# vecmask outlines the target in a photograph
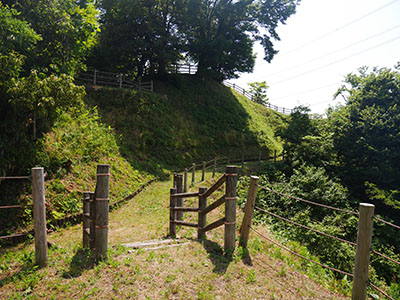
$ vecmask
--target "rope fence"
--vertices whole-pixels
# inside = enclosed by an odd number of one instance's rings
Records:
[[[250,229],[256,233],[258,235],[268,241],[281,248],[294,255],[310,262],[316,264],[320,266],[347,276],[353,277],[353,274],[334,268],[324,264],[318,262],[304,256],[284,246],[265,236],[259,232],[251,226],[250,225]]]
[[[389,299],[393,300],[397,300],[393,298],[386,293],[382,290],[370,282],[368,280],[368,284],[377,291],[381,293],[383,295]]]
[[[261,186],[257,184],[259,178],[255,176],[251,176],[248,197],[245,208],[245,214],[241,229],[242,232],[247,227],[263,238],[277,246],[301,258],[325,268],[354,278],[352,291],[353,299],[364,299],[366,295],[368,276],[368,269],[370,253],[377,255],[395,264],[400,266],[400,262],[390,257],[375,250],[371,249],[373,224],[374,219],[394,228],[400,229],[400,227],[382,219],[374,216],[374,205],[366,203],[360,203],[360,211],[356,212],[327,205],[282,193],[267,187]],[[268,215],[294,225],[333,239],[356,247],[354,275],[342,270],[337,269],[315,261],[297,253],[288,248],[263,235],[251,226],[251,221],[253,210],[264,213]],[[261,190],[272,193],[298,201],[317,206],[358,216],[359,222],[358,226],[357,243],[335,236],[299,223],[262,208],[255,206],[255,201],[257,190]],[[389,295],[368,281],[371,287],[375,289],[387,298],[392,299]],[[247,233],[240,237],[245,240],[242,244],[247,245],[248,235],[248,229]]]
[[[352,211],[338,208],[323,204],[307,200],[297,197],[285,194],[266,187],[259,186],[259,188],[263,189],[264,190],[270,192],[295,200],[321,207],[329,209],[346,213],[351,214],[357,216],[359,216],[359,213]]]
[[[307,226],[296,222],[292,220],[288,219],[273,213],[255,206],[255,210],[256,209],[263,212],[280,219],[284,221],[288,222],[295,225],[306,229],[317,233],[331,238],[339,241],[345,243],[349,244],[353,246],[356,246],[356,243],[340,238],[337,237],[323,232]]]

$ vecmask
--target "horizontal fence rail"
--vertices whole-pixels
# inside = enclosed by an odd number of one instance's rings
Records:
[[[76,80],[85,84],[88,84],[102,86],[106,86],[132,89],[145,90],[150,92],[154,92],[153,81],[145,82],[138,81],[134,81],[130,79],[125,75],[121,73],[117,73],[107,72],[96,70],[89,70],[89,71],[78,74]]]
[[[244,89],[233,83],[232,83],[225,81],[223,83],[224,85],[233,89],[247,98],[252,101],[254,101],[253,99],[255,98],[254,94]],[[286,107],[280,107],[269,103],[265,103],[264,106],[271,109],[283,114],[290,114],[294,112],[294,109],[284,108]]]

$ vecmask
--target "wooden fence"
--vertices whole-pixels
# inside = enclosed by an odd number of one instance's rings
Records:
[[[43,167],[36,167],[31,169],[31,177],[27,176],[18,176],[0,177],[0,180],[7,180],[32,179],[32,198],[33,202],[32,205],[10,205],[0,206],[0,209],[9,209],[22,208],[28,206],[33,206],[34,239],[35,243],[35,263],[40,266],[43,267],[47,265],[48,254],[47,241],[46,212],[44,178],[45,176]],[[8,239],[22,235],[27,235],[28,233],[18,234],[3,236],[0,237],[0,239]]]
[[[223,83],[224,85],[233,89],[239,93],[243,95],[250,100],[253,101],[255,97],[254,94],[237,85],[236,84],[225,81]],[[295,111],[292,109],[277,106],[269,103],[265,103],[264,105],[269,108],[283,114],[290,114]]]
[[[182,174],[175,174],[174,186],[170,191],[170,220],[169,233],[172,237],[176,235],[176,225],[194,227],[198,229],[198,239],[201,240],[205,238],[206,232],[224,225],[224,248],[226,252],[233,251],[235,247],[236,202],[237,166],[227,166],[224,174],[209,188],[200,187],[198,192],[183,192],[182,178]],[[225,217],[207,225],[207,214],[223,204],[225,204]],[[224,184],[225,182],[225,195],[220,198],[211,204],[207,206],[207,198]],[[183,212],[198,212],[198,223],[190,223],[182,220]],[[198,197],[198,207],[184,207],[184,198]]]
[[[153,81],[145,82],[140,81],[135,81],[128,79],[126,75],[119,73],[106,72],[97,70],[91,70],[89,71],[80,73],[77,77],[76,80],[85,84],[88,84],[102,86],[106,86],[132,89],[145,90],[150,92],[154,92]]]
[[[94,253],[96,260],[102,260],[107,259],[108,239],[109,206],[109,192],[110,170],[110,165],[97,165],[97,176],[95,192],[83,192],[83,219],[82,223],[83,235],[83,247],[91,249]]]

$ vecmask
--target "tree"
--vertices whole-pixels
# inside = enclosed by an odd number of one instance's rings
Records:
[[[85,62],[86,58],[96,41],[96,34],[99,30],[97,17],[98,12],[92,0],[85,1],[63,0],[64,1],[46,0],[37,1],[35,0],[7,0],[2,2],[4,2],[15,9],[18,13],[17,18],[26,21],[35,32],[41,37],[34,47],[25,52],[26,58],[24,66],[24,74],[29,76],[31,70],[35,69],[43,73],[49,74],[55,72],[59,74],[63,73],[73,75],[85,68]]]
[[[269,87],[266,83],[265,81],[261,82],[255,82],[247,84],[250,86],[250,93],[252,93],[252,100],[260,104],[266,104],[268,101],[267,94],[266,96],[266,91]]]
[[[154,74],[164,74],[168,65],[176,63],[181,57],[185,43],[182,35],[177,27],[180,22],[178,19],[183,15],[185,0],[125,0],[117,1],[103,0],[101,4],[104,12],[101,19],[102,27],[100,42],[97,48],[94,56],[91,60],[91,64],[98,67],[102,66],[115,71],[124,72],[139,77],[147,73]],[[96,63],[98,60],[101,64]]]
[[[400,145],[400,78],[399,65],[393,70],[385,68],[380,69],[374,68],[370,72],[367,67],[361,68],[357,74],[350,74],[346,77],[344,85],[338,90],[337,95],[344,95],[347,104],[338,113],[329,115],[329,125],[333,131],[333,141],[340,165],[342,177],[350,186],[357,187],[363,193],[365,182],[370,182],[383,189],[398,189],[398,179],[400,175],[400,154],[398,150]]]
[[[218,0],[189,0],[187,15],[189,19],[182,30],[186,34],[189,48],[188,54],[198,65],[198,73],[208,74],[219,80],[237,78],[239,72],[251,72],[254,66],[255,58],[252,49],[255,42],[260,42],[264,48],[264,59],[269,62],[277,52],[273,47],[272,40],[280,40],[275,29],[280,23],[284,23],[288,17],[294,13],[298,0],[257,0],[234,1]]]

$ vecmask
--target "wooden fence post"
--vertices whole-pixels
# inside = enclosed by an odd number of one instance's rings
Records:
[[[236,214],[236,195],[237,173],[237,166],[226,166],[226,181],[225,204],[225,219],[224,242],[224,248],[225,252],[234,251],[235,247],[235,236]]]
[[[97,165],[97,178],[95,195],[96,209],[95,242],[95,246],[96,260],[100,260],[107,259],[108,241],[109,198],[109,191],[110,169],[110,165]]]
[[[213,179],[215,176],[217,164],[217,157],[214,158],[214,163],[212,177]]]
[[[95,193],[93,192],[89,192],[90,201],[89,202],[89,208],[90,218],[89,222],[90,222],[89,226],[90,231],[89,240],[89,246],[90,250],[94,251],[95,249],[95,239],[96,233],[95,235],[96,229],[96,208]]]
[[[204,160],[202,163],[202,179],[201,180],[202,182],[205,181],[205,175],[206,163]]]
[[[123,78],[123,74],[121,72],[119,75],[119,87],[122,88],[122,83],[123,79],[121,78]]]
[[[256,196],[257,194],[257,185],[259,178],[260,177],[255,176],[251,176],[250,179],[250,185],[249,187],[247,201],[245,205],[245,211],[242,224],[241,224],[239,244],[241,247],[246,248],[247,246],[249,235],[250,228],[252,221],[252,217],[254,209]]]
[[[83,195],[83,200],[82,227],[82,231],[83,237],[82,244],[84,248],[89,248],[90,240],[90,197],[89,192],[84,192]]]
[[[97,71],[95,68],[94,73],[94,79],[93,84],[96,85],[97,79]]]
[[[48,257],[47,239],[46,218],[45,196],[44,177],[44,169],[41,167],[37,167],[31,169],[32,179],[32,188],[33,206],[34,224],[35,246],[35,260],[36,264],[42,267],[46,266]]]
[[[277,158],[277,152],[278,151],[274,150],[274,162],[276,162]]]
[[[176,193],[183,193],[183,175],[181,174],[176,174],[176,184],[175,189],[176,187]],[[183,207],[184,205],[184,199],[181,197],[177,198],[176,199],[176,207]],[[177,220],[182,220],[183,218],[183,211],[178,211],[176,217]]]
[[[151,82],[151,92],[154,92],[154,84],[152,79]]]
[[[176,194],[176,188],[171,188],[170,191],[170,222],[169,235],[173,237],[177,236],[176,235],[176,226],[175,222],[176,218],[176,212],[174,208],[176,207],[176,198],[172,196],[175,194]]]
[[[203,229],[206,225],[206,214],[203,214],[202,212],[207,206],[207,197],[202,197],[201,195],[205,193],[207,190],[207,188],[201,187],[199,189],[199,203],[198,222],[198,240],[203,240],[205,237],[205,233],[203,230]]]
[[[354,273],[352,293],[352,300],[362,300],[366,299],[367,286],[368,278],[368,269],[369,265],[370,251],[372,236],[373,223],[374,209],[374,205],[366,203],[360,203],[359,214],[359,219],[357,239],[357,245],[356,252]]]
[[[282,161],[286,160],[285,159],[285,152],[283,149],[282,154]]]
[[[192,165],[192,185],[194,185],[195,181],[196,164],[194,162]]]
[[[184,185],[183,192],[185,192],[186,194],[187,190],[187,186],[188,174],[188,170],[186,167],[184,171],[184,176],[183,181],[184,179]]]

